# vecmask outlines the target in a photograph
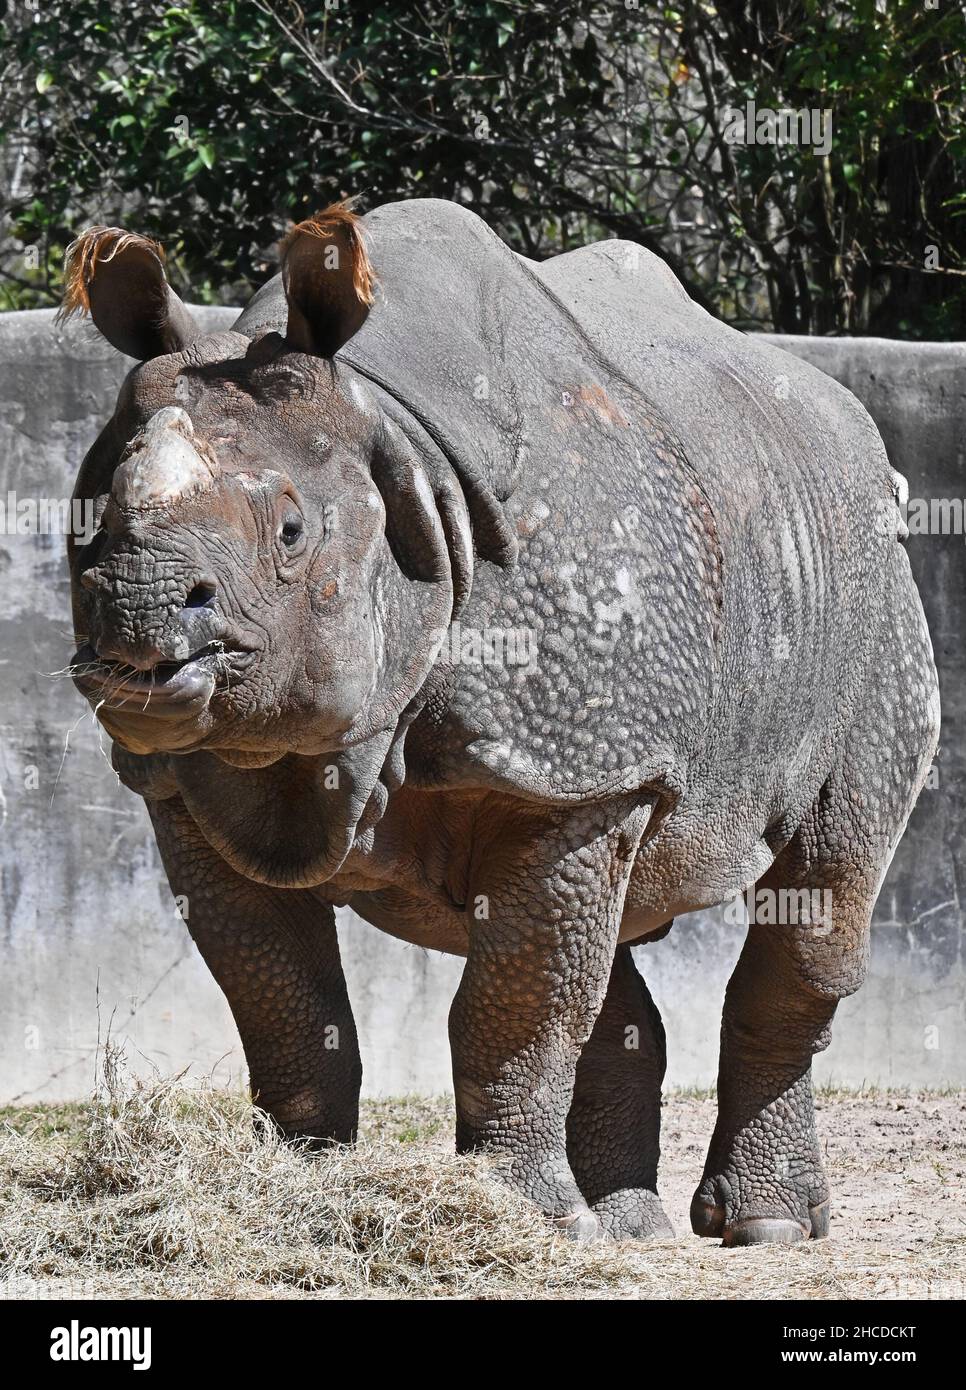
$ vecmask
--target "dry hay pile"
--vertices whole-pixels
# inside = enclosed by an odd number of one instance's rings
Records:
[[[186,1089],[172,1080],[147,1084],[127,1077],[111,1052],[92,1104],[75,1108],[52,1138],[46,1112],[4,1124],[0,1139],[0,1254],[9,1288],[29,1279],[56,1293],[60,1280],[89,1281],[92,1291],[178,1296],[298,1295],[299,1291],[344,1295],[501,1297],[618,1288],[633,1276],[638,1251],[601,1244],[580,1247],[553,1232],[533,1208],[488,1175],[486,1160],[407,1141],[419,1137],[419,1125],[438,1126],[440,1106],[420,1102],[375,1112],[377,1135],[353,1147],[337,1147],[312,1155],[282,1143],[243,1098],[210,1089]]]

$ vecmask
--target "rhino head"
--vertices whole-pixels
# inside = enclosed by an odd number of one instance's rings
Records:
[[[295,227],[282,245],[282,275],[259,292],[230,332],[205,336],[167,284],[159,246],[119,229],[93,228],[70,249],[66,310],[88,309],[98,330],[115,346],[141,360],[125,380],[112,418],[83,463],[74,496],[92,500],[99,528],[90,543],[71,542],[70,556],[76,636],[75,680],[116,742],[133,755],[207,752],[236,767],[268,766],[289,754],[316,755],[390,737],[429,672],[446,628],[469,590],[473,568],[472,503],[443,450],[377,384],[339,358],[339,350],[363,328],[378,295],[359,220],[343,203]]]

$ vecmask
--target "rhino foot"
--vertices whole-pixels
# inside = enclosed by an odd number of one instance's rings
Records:
[[[829,1196],[816,1143],[792,1159],[782,1158],[776,1163],[767,1157],[761,1143],[762,1131],[741,1135],[730,1158],[706,1173],[691,1202],[690,1215],[692,1230],[701,1237],[720,1238],[725,1246],[743,1246],[762,1243],[792,1244],[802,1240],[826,1238],[829,1228]],[[753,1137],[759,1141],[753,1146],[746,1141]]]
[[[671,1224],[656,1193],[642,1188],[624,1189],[611,1193],[595,1202],[592,1209],[599,1219],[605,1234],[614,1239],[653,1240],[673,1238],[674,1232]]]
[[[575,1210],[562,1217],[555,1218],[553,1223],[555,1228],[577,1243],[585,1243],[601,1239],[605,1233],[600,1222],[594,1212],[587,1208]]]
[[[726,1247],[766,1243],[788,1244],[828,1235],[829,1192],[817,1136],[809,1071],[802,1072],[784,1089],[776,1085],[767,1104],[750,1100],[747,1085],[758,1073],[745,1072],[746,1087],[739,1103],[732,1088],[726,1088],[703,1176],[691,1202],[691,1229],[700,1236],[720,1238]]]

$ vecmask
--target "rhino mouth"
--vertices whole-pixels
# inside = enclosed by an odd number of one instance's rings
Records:
[[[75,683],[88,699],[111,710],[141,714],[164,713],[193,705],[205,706],[216,693],[226,692],[239,683],[254,660],[255,652],[232,647],[221,641],[212,641],[198,649],[182,660],[160,663],[148,670],[141,670],[129,665],[100,658],[89,644],[82,645],[74,656],[72,672]]]

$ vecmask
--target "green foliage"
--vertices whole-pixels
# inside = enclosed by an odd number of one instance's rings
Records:
[[[565,138],[555,112],[566,107],[571,124],[596,108],[604,78],[572,68],[557,31],[568,22],[549,10],[495,3],[469,6],[459,20],[452,5],[428,4],[425,19],[400,17],[392,6],[263,4],[254,0],[188,0],[174,6],[150,0],[132,8],[106,0],[49,0],[33,15],[14,12],[8,37],[20,88],[2,106],[3,140],[30,139],[31,176],[11,200],[12,232],[21,242],[62,249],[82,222],[135,219],[139,230],[162,239],[196,296],[199,274],[229,297],[269,272],[267,252],[285,223],[344,193],[364,191],[369,204],[416,194],[458,198],[486,211],[502,229],[536,249],[544,237],[522,184],[532,157],[535,131],[549,147]],[[44,291],[54,291],[49,275],[39,275]]]
[[[768,320],[785,331],[898,333],[904,336],[961,337],[966,296],[966,238],[959,199],[966,162],[966,133],[962,124],[966,91],[966,10],[960,0],[891,0],[880,9],[874,0],[759,0],[755,3],[721,6],[712,22],[707,4],[684,4],[679,45],[701,89],[697,106],[713,130],[707,142],[720,153],[712,177],[694,160],[705,207],[712,209],[710,242],[726,208],[734,216],[748,272],[768,289]],[[759,108],[824,109],[831,115],[833,141],[827,156],[798,145],[746,145],[723,151],[719,141],[722,103],[742,104],[750,97]],[[726,257],[726,301],[735,276],[735,257]],[[735,317],[744,317],[739,293]]]
[[[79,229],[93,222],[124,223],[165,243],[176,284],[193,299],[235,301],[273,272],[272,247],[285,224],[344,194],[361,192],[367,205],[414,195],[452,198],[475,208],[515,247],[537,258],[605,234],[631,237],[664,254],[698,300],[736,322],[809,332],[873,331],[925,337],[961,334],[966,278],[963,104],[966,20],[959,0],[892,0],[881,14],[872,0],[682,0],[677,6],[429,0],[416,7],[319,0],[140,0],[134,7],[117,0],[21,0],[8,6],[0,110],[0,169],[9,192],[5,234],[0,244],[0,292],[9,308],[55,302],[62,251]],[[760,107],[823,107],[833,111],[834,143],[826,159],[802,145],[728,145],[725,108],[751,99]],[[924,265],[929,245],[939,270]]]

